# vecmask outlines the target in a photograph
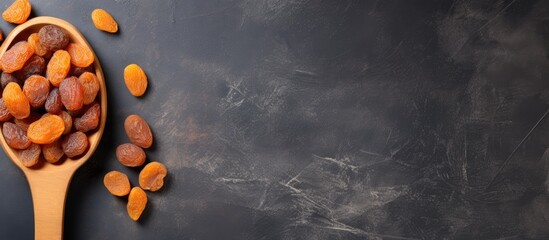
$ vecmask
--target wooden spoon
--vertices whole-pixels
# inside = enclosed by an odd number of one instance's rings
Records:
[[[78,158],[64,160],[61,164],[52,164],[46,163],[36,168],[28,168],[22,165],[20,160],[18,151],[13,149],[8,146],[4,138],[3,134],[0,134],[0,143],[5,152],[12,162],[22,170],[29,183],[33,199],[35,226],[35,240],[56,239],[62,239],[63,231],[63,226],[64,208],[67,190],[71,179],[76,170],[90,158],[96,149],[104,132],[107,110],[107,96],[103,73],[99,62],[94,52],[95,60],[95,69],[97,78],[100,84],[101,116],[99,129],[88,136],[89,140],[89,148],[85,155]],[[36,17],[16,27],[13,30],[6,38],[0,48],[0,58],[4,54],[9,47],[20,41],[27,40],[28,36],[32,33],[38,32],[40,28],[46,25],[54,25],[66,30],[70,37],[71,42],[80,44],[87,47],[93,51],[93,49],[86,40],[84,36],[71,24],[61,19],[50,17]]]

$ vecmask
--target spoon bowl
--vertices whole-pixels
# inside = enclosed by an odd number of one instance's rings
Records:
[[[98,129],[94,132],[88,135],[89,147],[85,154],[77,158],[67,158],[59,164],[44,163],[32,168],[24,167],[19,159],[19,151],[11,148],[7,144],[3,134],[0,134],[0,144],[11,161],[21,169],[28,181],[32,195],[33,201],[35,224],[35,240],[52,239],[62,239],[64,207],[66,195],[70,181],[76,170],[88,160],[97,148],[105,128],[107,109],[107,96],[105,83],[102,68],[94,52],[95,62],[94,60],[95,73],[99,82],[100,88],[99,96],[101,109],[100,123]],[[7,36],[0,48],[0,58],[11,46],[20,41],[26,41],[29,35],[38,32],[40,28],[46,25],[54,25],[63,29],[68,33],[71,42],[76,43],[89,48],[93,53],[93,49],[82,34],[71,24],[61,19],[50,17],[36,17],[14,28],[12,32]]]

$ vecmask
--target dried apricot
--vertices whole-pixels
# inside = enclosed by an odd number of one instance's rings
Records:
[[[7,108],[3,99],[0,99],[0,122],[5,122],[11,120],[13,116],[9,113],[9,110]]]
[[[46,63],[45,59],[39,56],[35,55],[33,55],[25,64],[22,69],[19,70],[15,72],[15,74],[16,78],[20,79],[25,80],[31,76],[34,75],[43,75],[44,72],[46,68]]]
[[[86,105],[92,103],[95,99],[100,88],[98,79],[94,73],[86,72],[84,72],[78,79],[80,82],[83,88],[84,92],[84,104]]]
[[[129,64],[124,70],[124,76],[125,84],[132,95],[137,96],[137,97],[142,96],[145,92],[147,88],[148,82],[147,77],[145,73],[142,69],[141,67],[136,64]]]
[[[28,59],[30,59],[34,53],[32,46],[25,41],[20,41],[13,46],[3,54],[3,55],[0,59],[0,65],[3,71],[3,72],[10,73],[14,72],[23,68]]]
[[[128,137],[132,143],[142,148],[147,148],[151,147],[153,142],[153,138],[152,133],[147,122],[142,118],[137,115],[129,115],[125,120],[124,125],[125,131]]]
[[[63,135],[65,135],[71,132],[72,128],[72,125],[73,121],[71,116],[68,112],[64,111],[63,111],[57,116],[59,116],[63,119],[65,126],[65,132],[64,130]]]
[[[33,47],[35,54],[41,57],[45,57],[49,55],[51,52],[43,46],[41,45],[38,33],[33,33],[28,37],[27,42]]]
[[[59,161],[64,155],[64,153],[61,147],[61,144],[59,140],[57,140],[49,144],[45,144],[41,146],[42,148],[42,153],[44,157],[45,160],[50,163],[55,163]]]
[[[78,110],[82,108],[84,104],[84,90],[77,77],[69,77],[61,82],[59,86],[59,91],[62,102],[66,109],[71,111]]]
[[[139,175],[139,183],[142,189],[151,191],[152,192],[159,190],[164,185],[164,179],[167,174],[167,170],[165,166],[158,162],[151,162],[144,167],[141,171]]]
[[[70,69],[69,75],[78,77],[82,75],[85,72],[95,73],[95,69],[94,64],[92,64],[87,67],[82,68],[82,67],[71,66],[71,71]]]
[[[118,25],[117,23],[111,15],[106,11],[102,9],[95,9],[91,14],[92,21],[95,27],[100,30],[107,32],[114,33],[118,31]]]
[[[5,102],[5,104],[9,111],[14,117],[18,119],[22,119],[28,117],[30,113],[30,106],[29,102],[27,98],[18,84],[12,82],[7,85],[3,92],[2,97]]]
[[[115,196],[127,196],[130,191],[131,186],[128,177],[124,173],[116,171],[111,171],[104,176],[104,180],[103,181],[104,185],[111,194]]]
[[[55,51],[65,49],[69,43],[70,39],[67,32],[61,28],[53,25],[46,25],[39,30],[38,34],[39,36],[40,44],[50,51]]]
[[[146,159],[146,155],[143,149],[133,144],[129,143],[119,145],[116,149],[116,156],[119,162],[123,165],[129,167],[138,167],[142,165],[145,161]]]
[[[70,56],[70,60],[72,65],[79,67],[86,67],[90,65],[94,62],[94,57],[93,53],[90,49],[85,46],[79,44],[73,43],[69,43],[69,44],[66,49]]]
[[[80,132],[75,132],[73,133],[68,135],[63,138],[62,145],[63,150],[66,155],[70,158],[78,156],[82,154],[87,150],[89,143],[87,136],[84,133]]]
[[[52,85],[58,87],[60,84],[66,77],[70,69],[70,55],[65,50],[59,50],[54,53],[47,66],[46,71],[46,78],[50,81]]]
[[[31,143],[24,131],[18,126],[16,124],[9,122],[5,122],[2,128],[2,132],[7,144],[12,148],[21,150],[30,147]]]
[[[44,117],[30,124],[30,125],[27,131],[27,136],[31,142],[39,144],[47,144],[51,143],[60,138],[63,133],[65,129],[65,125],[63,119],[56,115],[49,115],[51,116]]]
[[[50,92],[45,102],[45,110],[49,113],[55,114],[59,114],[63,109],[63,107],[64,107],[59,94],[59,88],[55,88],[50,91]]]
[[[0,80],[2,88],[3,90],[7,85],[8,83],[12,82],[16,83],[21,86],[22,86],[23,80],[25,79],[21,80],[17,79],[13,74],[2,72],[1,77],[0,75]]]
[[[40,114],[39,114],[36,112],[31,112],[29,116],[27,118],[21,119],[16,119],[15,118],[14,123],[18,126],[26,133],[30,124],[41,118]]]
[[[41,152],[41,148],[40,145],[32,143],[30,147],[24,150],[20,151],[19,156],[19,158],[22,164],[26,167],[31,167],[35,165],[39,162]]]
[[[23,91],[25,95],[29,101],[30,105],[35,108],[39,108],[43,106],[48,96],[49,92],[50,83],[47,79],[39,75],[33,75],[24,82]]]
[[[21,24],[27,21],[27,20],[30,15],[32,7],[29,1],[27,0],[16,0],[3,12],[2,16],[5,21],[16,24]]]
[[[100,118],[101,111],[100,110],[100,106],[98,103],[94,103],[94,104],[90,106],[84,114],[80,118],[76,118],[74,121],[74,126],[77,131],[86,132],[96,129],[98,127]]]
[[[137,221],[140,217],[144,210],[147,204],[147,196],[145,192],[140,188],[139,187],[135,187],[131,189],[128,199],[127,208],[127,210],[128,214],[133,221]]]

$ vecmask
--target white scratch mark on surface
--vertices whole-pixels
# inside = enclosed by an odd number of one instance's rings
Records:
[[[343,168],[349,168],[353,171],[355,171],[359,168],[358,167],[344,162],[333,158],[327,157],[323,157],[313,154],[314,157],[319,159],[331,162],[336,164]]]

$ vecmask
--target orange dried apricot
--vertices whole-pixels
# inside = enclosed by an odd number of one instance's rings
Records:
[[[164,179],[167,174],[167,170],[165,166],[158,162],[151,162],[145,166],[142,170],[139,175],[139,183],[142,189],[151,191],[152,192],[159,190],[164,185]]]
[[[59,50],[54,53],[47,66],[46,71],[46,78],[50,81],[53,86],[58,87],[65,78],[69,71],[71,66],[70,61],[70,56],[68,52],[63,50]]]
[[[136,64],[129,64],[124,70],[124,76],[125,84],[132,95],[137,96],[137,97],[142,96],[145,92],[147,88],[148,82],[147,77],[145,73],[142,69],[141,67]]]
[[[92,21],[95,27],[100,30],[111,33],[114,33],[118,31],[118,25],[117,23],[111,15],[106,11],[102,9],[95,9],[91,14]]]
[[[146,159],[146,155],[143,149],[133,144],[129,143],[119,145],[116,149],[116,156],[119,162],[123,165],[129,167],[138,167],[142,165],[145,161]]]
[[[64,131],[65,130],[65,126],[64,122],[62,118],[56,115],[49,115],[38,120],[30,124],[30,125],[27,131],[27,136],[31,142],[39,144],[48,144],[53,142],[59,139]]]
[[[87,72],[83,72],[78,79],[82,86],[84,91],[84,104],[87,105],[93,102],[95,99],[100,88],[98,79],[94,73]]]
[[[47,144],[41,145],[42,149],[42,153],[45,160],[50,163],[55,163],[59,161],[64,155],[64,153],[61,147],[61,141],[57,140],[49,144]]]
[[[49,56],[50,51],[42,45],[41,45],[38,33],[33,33],[28,37],[27,41],[34,50],[34,53],[39,56],[42,57],[46,57],[48,54]]]
[[[70,56],[70,60],[73,65],[77,67],[87,67],[90,65],[94,62],[94,56],[92,51],[85,46],[79,44],[73,43],[69,43],[69,44],[66,49]]]
[[[3,72],[10,73],[14,72],[18,70],[22,69],[26,62],[31,58],[34,53],[32,46],[25,41],[20,41],[6,51],[0,60],[0,66]]]
[[[27,98],[23,92],[20,86],[16,83],[10,82],[4,89],[2,96],[4,100],[5,104],[9,111],[14,117],[18,119],[22,119],[28,117],[30,113],[30,104]]]
[[[144,119],[137,115],[129,115],[125,120],[124,125],[125,131],[128,137],[132,143],[142,148],[147,148],[151,147],[153,142],[153,138],[152,133],[148,124]]]
[[[131,186],[128,177],[124,173],[116,171],[111,171],[105,175],[103,181],[104,185],[111,194],[115,196],[127,196],[130,191]]]
[[[135,187],[131,189],[128,199],[127,208],[127,210],[128,214],[133,221],[137,221],[140,217],[143,212],[144,211],[147,204],[147,196],[145,192],[140,188],[139,187]]]
[[[2,15],[3,19],[10,23],[19,24],[26,22],[26,21],[30,15],[32,7],[29,1],[27,0],[15,0],[3,13]]]

